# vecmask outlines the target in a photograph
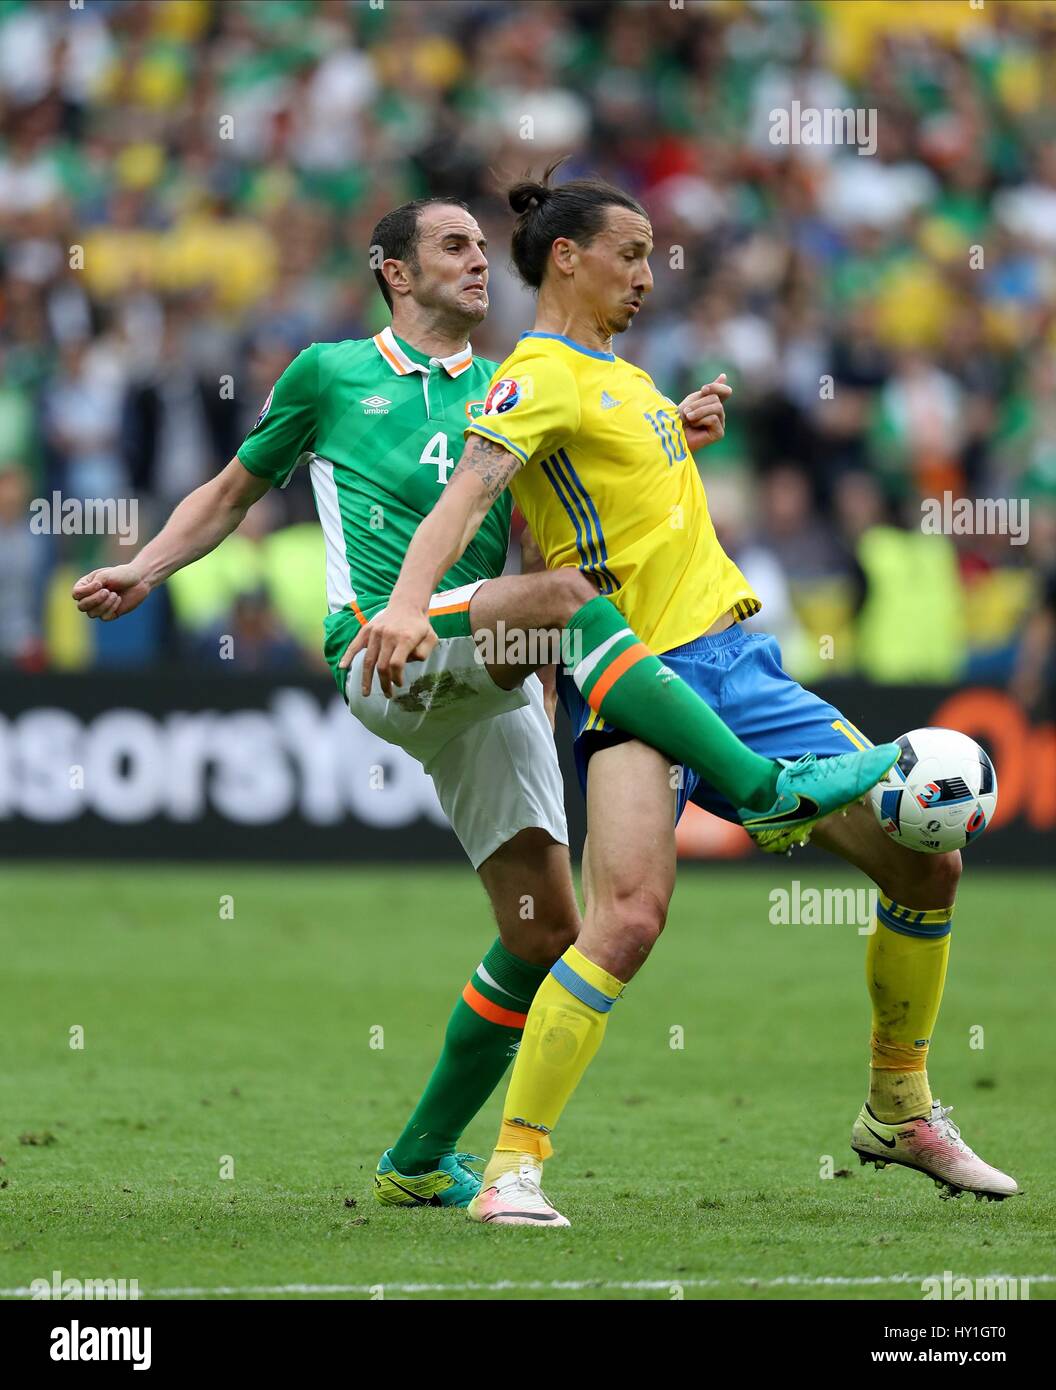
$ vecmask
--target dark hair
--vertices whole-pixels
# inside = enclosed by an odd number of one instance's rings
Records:
[[[381,218],[371,234],[370,253],[379,247],[382,261],[392,258],[407,261],[416,272],[418,267],[419,222],[422,209],[434,205],[451,205],[468,211],[468,205],[458,198],[434,196],[410,201],[392,210]],[[378,263],[373,269],[379,288],[390,310],[393,306],[392,295]]]
[[[551,176],[564,160],[559,160],[548,167],[539,181],[524,179],[507,188],[507,197],[510,207],[518,215],[512,236],[512,260],[521,278],[531,289],[540,289],[553,241],[561,237],[572,239],[587,246],[605,226],[605,209],[610,206],[619,206],[647,217],[645,210],[635,198],[605,181],[593,178],[576,179],[555,187],[550,184]]]

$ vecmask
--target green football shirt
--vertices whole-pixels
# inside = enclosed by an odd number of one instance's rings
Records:
[[[386,330],[370,339],[313,344],[298,355],[275,383],[255,426],[236,453],[245,468],[276,486],[285,486],[298,464],[307,464],[325,541],[328,614],[324,622],[324,653],[340,689],[346,675],[336,665],[361,624],[387,604],[415,529],[435,504],[463,450],[466,423],[481,413],[496,363],[474,357],[470,347],[445,359],[429,358]],[[512,501],[508,492],[498,499],[460,560],[443,576],[440,591],[500,575],[508,549]]]

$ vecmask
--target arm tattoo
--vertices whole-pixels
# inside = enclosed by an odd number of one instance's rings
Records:
[[[494,502],[501,494],[520,468],[520,461],[509,451],[498,444],[479,435],[470,435],[460,459],[452,474],[452,478],[460,472],[473,471],[480,477],[490,501]]]

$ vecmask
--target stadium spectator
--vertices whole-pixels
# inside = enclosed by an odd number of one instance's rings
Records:
[[[152,370],[130,381],[123,404],[122,441],[125,465],[134,493],[154,497],[164,513],[229,461],[243,437],[233,391],[224,392],[221,377],[208,375],[194,362],[188,330],[187,308],[176,301],[166,306],[158,359]]]
[[[30,670],[40,668],[44,655],[39,633],[39,601],[37,592],[39,551],[26,524],[26,511],[29,500],[28,477],[20,465],[0,460],[0,579],[0,665],[8,663]]]
[[[282,368],[308,342],[366,335],[387,321],[364,258],[370,229],[382,211],[415,194],[445,192],[469,200],[491,239],[492,311],[474,346],[500,360],[530,319],[530,302],[507,270],[507,223],[495,182],[568,153],[567,176],[593,169],[638,192],[653,213],[655,294],[640,323],[618,345],[676,396],[724,370],[734,386],[725,439],[703,459],[709,482],[758,501],[738,540],[773,593],[771,618],[790,634],[808,675],[819,638],[858,623],[858,669],[889,668],[870,598],[919,558],[919,501],[944,492],[1012,498],[1056,450],[1056,278],[1052,274],[1056,195],[1051,58],[1054,27],[1043,6],[739,4],[689,8],[583,0],[566,6],[461,0],[394,0],[377,10],[339,0],[193,0],[65,7],[10,0],[0,8],[0,449],[7,499],[59,489],[83,496],[135,495],[153,518],[232,455]],[[1033,546],[1018,550],[1000,536],[973,536],[931,546],[954,636],[939,664],[901,663],[906,679],[967,668],[1007,680],[1043,561]],[[71,641],[47,596],[71,550],[64,536],[7,537],[34,576],[28,624],[54,663],[105,661],[104,648]],[[773,111],[858,109],[872,122],[868,152],[846,144],[775,140]],[[272,533],[309,560],[312,499],[300,474],[270,511]],[[217,590],[173,609],[186,648],[201,644],[201,613],[234,612],[229,580],[214,568],[200,582]],[[295,634],[293,651],[315,650],[288,607],[279,607],[258,562],[276,631]],[[156,635],[125,656],[152,661]],[[260,638],[269,661],[287,648]],[[841,671],[853,644],[836,643]]]
[[[91,351],[91,343],[73,339],[61,346],[57,370],[42,394],[41,405],[44,436],[56,459],[56,484],[64,495],[79,499],[127,496],[130,480],[121,460],[119,445],[120,421],[120,380],[107,361]]]

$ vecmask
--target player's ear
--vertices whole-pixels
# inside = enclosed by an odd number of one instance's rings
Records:
[[[391,291],[395,294],[405,294],[411,289],[410,279],[405,262],[394,258],[388,258],[382,262],[380,269]]]
[[[561,274],[566,275],[572,274],[578,263],[578,246],[572,239],[560,237],[553,242],[551,249],[551,257],[556,268]]]

